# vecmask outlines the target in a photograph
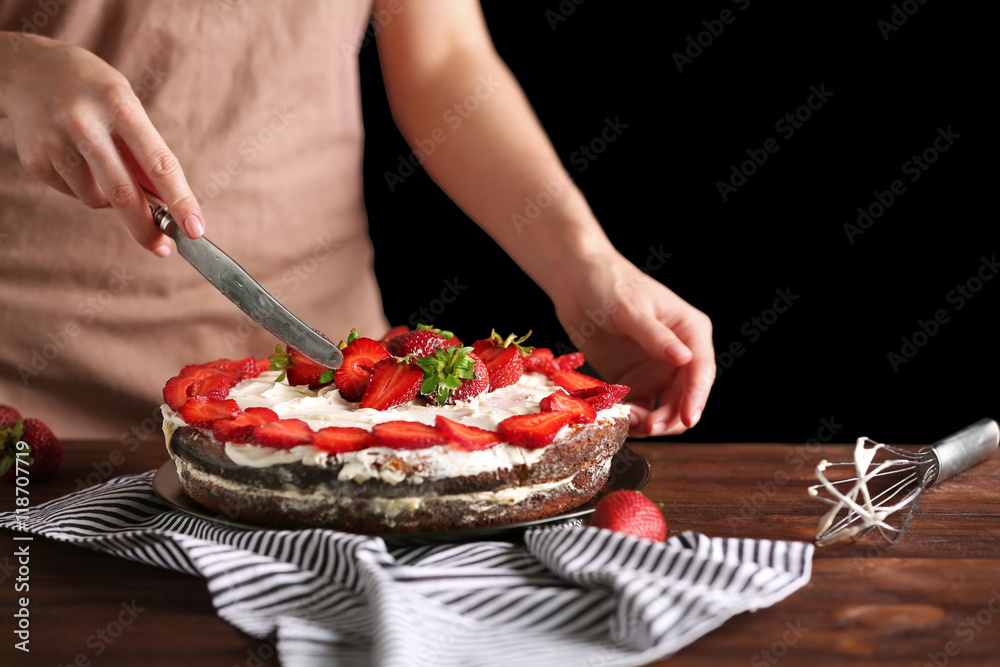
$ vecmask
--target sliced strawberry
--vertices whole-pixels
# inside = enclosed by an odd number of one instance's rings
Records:
[[[557,411],[566,411],[572,416],[572,423],[590,423],[596,420],[597,409],[584,399],[572,396],[562,391],[556,391],[540,400],[539,407],[542,412]]]
[[[217,368],[201,364],[194,364],[183,367],[178,375],[182,376],[191,377],[197,379],[203,379],[213,375],[220,374],[226,376],[233,386],[241,380],[239,371],[228,369]]]
[[[554,371],[552,364],[554,356],[550,348],[534,348],[532,352],[524,359],[524,372],[533,372],[551,375]]]
[[[179,411],[184,404],[190,397],[189,389],[196,379],[188,376],[176,376],[167,381],[163,389],[163,397],[166,404],[175,411]]]
[[[205,366],[238,372],[241,380],[255,377],[259,374],[254,357],[250,356],[240,360],[220,359],[204,364]]]
[[[343,453],[356,451],[379,445],[380,443],[370,431],[359,427],[341,427],[333,426],[323,428],[315,432],[312,437],[312,442],[317,448],[330,453]]]
[[[490,338],[477,341],[472,345],[473,350],[483,361],[487,368],[490,380],[489,391],[493,391],[517,383],[523,373],[524,367],[524,358],[532,352],[533,348],[523,346],[522,343],[530,336],[531,332],[519,338],[511,333],[505,340],[494,330],[491,334]]]
[[[377,424],[373,427],[373,433],[380,443],[387,447],[398,449],[419,449],[448,443],[448,437],[432,426],[418,422],[408,421],[390,421]]]
[[[392,357],[388,357],[375,363],[371,370],[371,379],[361,399],[360,407],[381,410],[386,410],[408,402],[418,394],[424,374],[421,368],[414,363]]]
[[[282,449],[290,449],[296,446],[310,444],[314,433],[305,422],[299,419],[280,419],[265,423],[253,427],[250,440],[254,444]]]
[[[342,398],[348,401],[360,401],[370,383],[372,369],[377,362],[391,356],[382,344],[370,338],[358,337],[344,347],[342,351],[344,357],[342,366],[335,371],[334,380]]]
[[[469,400],[487,391],[489,387],[489,375],[485,365],[472,351],[471,347],[451,346],[445,349],[436,350],[431,354],[416,360],[423,373],[423,378],[419,392],[438,405],[452,404],[458,401]]]
[[[572,352],[554,358],[552,361],[553,372],[557,372],[571,370],[578,368],[585,363],[585,358],[582,352]]]
[[[393,356],[403,357],[411,354],[418,357],[426,356],[436,350],[452,346],[461,342],[450,332],[437,329],[424,325],[418,325],[417,329],[405,331],[396,335],[387,341],[386,348]]]
[[[250,407],[231,419],[219,419],[213,423],[213,436],[217,441],[222,442],[244,443],[249,442],[252,434],[253,428],[258,425],[279,420],[279,415],[269,408],[261,407]]]
[[[540,448],[552,443],[560,430],[572,421],[572,417],[570,413],[562,411],[550,411],[511,416],[501,421],[498,426],[498,434],[502,440],[516,446],[531,448]]]
[[[565,370],[563,371],[557,371],[550,377],[556,384],[570,392],[577,390],[607,384],[602,381],[574,370]]]
[[[588,387],[571,391],[569,395],[584,399],[598,410],[606,409],[621,401],[630,392],[630,387],[618,384],[604,384],[596,386]]]
[[[219,374],[215,374],[204,378],[194,380],[188,389],[189,395],[193,397],[201,397],[219,400],[225,399],[233,385],[229,377]]]
[[[212,428],[214,422],[220,419],[232,419],[240,413],[240,408],[236,401],[231,399],[217,400],[201,397],[192,397],[185,402],[181,409],[181,416],[187,424],[201,428]]]
[[[435,428],[461,449],[468,451],[488,449],[496,445],[501,441],[500,437],[496,432],[469,425],[462,424],[438,414],[435,419]]]

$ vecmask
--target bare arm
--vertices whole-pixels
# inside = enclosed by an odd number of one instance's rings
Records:
[[[559,319],[568,332],[592,332],[573,341],[609,380],[633,386],[634,435],[655,435],[680,432],[698,421],[715,375],[709,319],[627,261],[611,245],[580,191],[571,181],[517,81],[495,51],[478,3],[471,0],[423,0],[405,4],[380,31],[378,46],[388,98],[395,122],[415,150],[433,140],[435,149],[422,162],[427,171],[457,205],[478,223],[552,299]],[[389,10],[389,0],[376,0],[376,6]]]

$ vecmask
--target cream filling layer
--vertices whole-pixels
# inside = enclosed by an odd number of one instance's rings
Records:
[[[510,487],[499,490],[437,496],[413,496],[393,498],[385,497],[363,498],[338,497],[316,492],[308,494],[292,490],[266,490],[266,496],[275,496],[292,501],[326,505],[331,507],[344,506],[349,510],[351,505],[358,503],[368,506],[372,511],[391,518],[401,513],[448,502],[461,502],[470,511],[484,511],[495,506],[512,506],[525,500],[538,493],[543,493],[571,485],[574,476],[551,482],[515,487]],[[262,490],[235,483],[199,470],[191,466],[186,466],[186,474],[195,479],[225,488],[230,491],[251,496],[265,494]]]

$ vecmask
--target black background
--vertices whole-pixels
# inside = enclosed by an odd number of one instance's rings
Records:
[[[483,4],[495,44],[522,84],[567,168],[613,241],[625,255],[712,318],[717,354],[740,342],[743,353],[724,362],[700,425],[668,440],[804,442],[817,437],[847,443],[864,434],[891,443],[928,443],[984,416],[995,416],[997,353],[993,323],[1000,298],[1000,279],[988,281],[960,308],[949,292],[967,283],[998,250],[995,213],[990,206],[996,173],[992,122],[985,119],[994,75],[987,65],[987,17],[943,3],[866,3],[846,9],[827,3],[797,3],[793,9],[760,2],[657,3],[656,7],[587,0],[516,3],[488,0]],[[391,191],[383,175],[411,153],[388,116],[374,40],[361,51],[366,127],[366,196],[387,315],[393,323],[412,323],[419,308],[437,309],[432,322],[471,341],[487,333],[534,330],[535,345],[569,345],[546,296],[420,171]],[[780,147],[724,202],[716,184],[771,137]],[[896,179],[907,188],[852,244],[843,228]],[[466,252],[439,266],[418,259],[416,244],[457,234],[466,237]],[[958,137],[915,182],[902,165],[932,145],[940,128]],[[889,359],[941,308],[948,317],[906,363],[893,367]],[[807,102],[813,86],[830,96],[790,138],[775,123]],[[609,118],[628,126],[582,171],[579,149],[599,136]],[[768,317],[778,289],[799,297],[763,331],[751,318]],[[675,58],[701,33],[702,50],[679,71]],[[707,25],[730,10],[733,20],[709,43]],[[445,308],[439,298],[456,281],[462,288]]]

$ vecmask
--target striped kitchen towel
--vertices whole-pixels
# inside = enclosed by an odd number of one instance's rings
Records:
[[[660,544],[575,524],[528,528],[520,539],[413,545],[387,543],[381,539],[326,530],[249,530],[218,523],[173,508],[153,493],[153,472],[126,475],[35,507],[28,515],[0,514],[0,527],[24,531],[205,578],[219,616],[254,638],[275,642],[282,665],[377,665],[387,667],[457,667],[585,665],[595,667],[641,665],[672,654],[736,614],[774,604],[809,582],[813,547],[810,543],[707,537],[697,533],[679,534]]]

